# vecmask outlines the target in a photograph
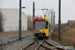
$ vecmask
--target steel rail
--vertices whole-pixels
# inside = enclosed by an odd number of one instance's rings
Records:
[[[46,40],[45,41],[45,42],[52,46],[53,46],[57,49],[63,50],[67,50],[63,48],[55,45],[51,43]]]
[[[34,46],[34,50],[42,49],[39,47],[43,46],[42,47],[47,49],[48,50],[55,50],[53,49],[62,50],[67,50],[65,48],[59,47],[49,42],[45,39],[44,39],[41,41],[37,39],[28,44],[20,50],[26,50],[29,46],[34,45],[35,45],[37,41],[38,45],[37,44],[36,49]],[[48,47],[44,45],[47,44],[48,44]],[[45,43],[44,44],[44,42],[45,42]]]
[[[22,49],[26,48],[31,45],[35,43],[33,42],[37,41],[35,40],[31,42],[25,46],[20,50],[24,50]]]
[[[45,46],[44,46],[42,43],[41,46],[49,50],[53,50],[51,49],[50,48]]]
[[[37,50],[44,41],[43,39],[40,43],[38,40],[39,45],[34,49]]]

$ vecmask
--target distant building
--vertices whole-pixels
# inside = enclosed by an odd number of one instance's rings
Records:
[[[73,25],[71,24],[75,24],[75,20],[68,20],[68,24]]]
[[[19,9],[1,9],[1,10],[3,14],[5,19],[4,22],[4,31],[18,31],[19,29]],[[27,18],[24,12],[22,12],[22,29],[23,31],[27,31]]]

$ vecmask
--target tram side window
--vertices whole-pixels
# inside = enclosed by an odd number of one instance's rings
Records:
[[[34,30],[35,28],[35,21],[33,22],[34,26]]]
[[[46,30],[48,27],[48,22],[46,20]]]

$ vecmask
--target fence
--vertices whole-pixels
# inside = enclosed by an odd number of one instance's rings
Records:
[[[19,31],[19,27],[4,27],[4,31],[9,31],[7,32],[12,31]],[[27,31],[27,27],[23,26],[22,29],[22,31]]]

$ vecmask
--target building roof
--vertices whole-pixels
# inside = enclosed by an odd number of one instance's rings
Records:
[[[68,20],[68,22],[75,22],[75,20]]]

